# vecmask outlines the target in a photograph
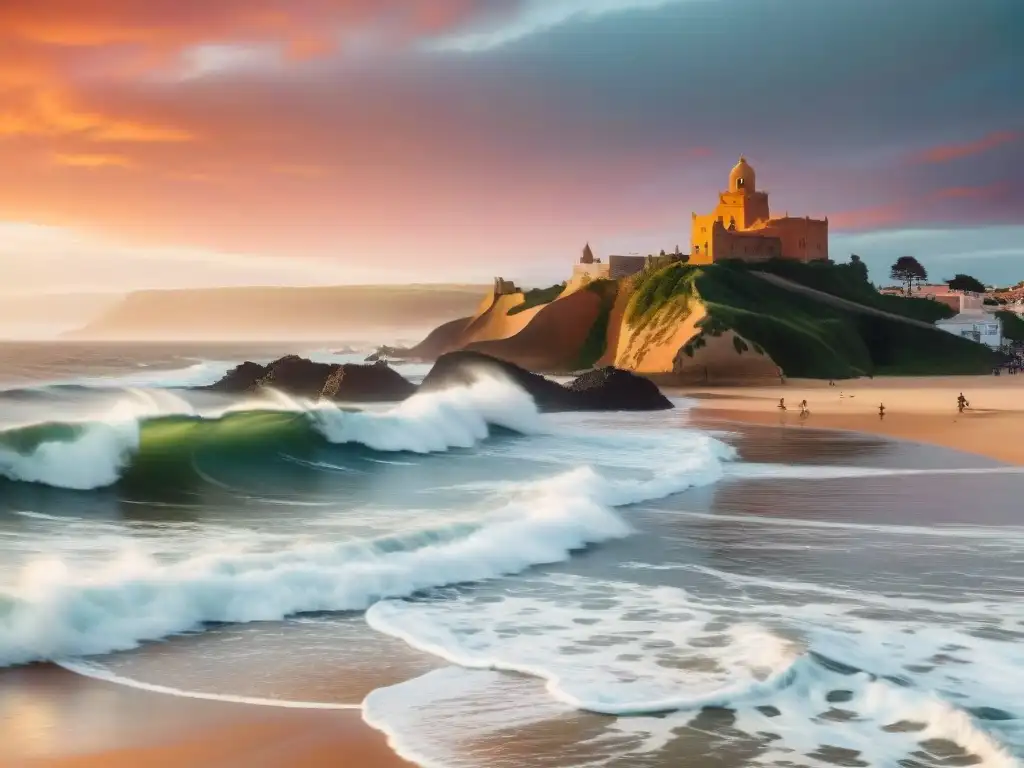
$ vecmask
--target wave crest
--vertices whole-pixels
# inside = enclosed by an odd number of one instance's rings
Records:
[[[0,476],[12,481],[42,484],[62,489],[89,490],[110,486],[127,477],[140,481],[172,480],[189,468],[197,452],[214,450],[220,455],[301,451],[317,444],[360,445],[375,451],[429,453],[470,447],[487,438],[494,426],[529,434],[543,429],[538,411],[529,394],[510,383],[496,378],[483,378],[471,385],[444,391],[419,394],[387,410],[346,411],[328,403],[312,403],[277,394],[274,405],[245,403],[200,414],[179,398],[169,402],[128,397],[100,419],[36,424],[0,431]]]
[[[697,483],[713,482],[722,473],[715,453],[700,450],[690,463],[690,474],[669,488],[662,479],[607,482],[589,470],[577,470],[537,482],[525,482],[511,497],[487,499],[475,520],[440,523],[422,530],[337,544],[296,540],[284,545],[277,541],[273,550],[218,540],[215,548],[171,561],[134,552],[102,568],[76,568],[58,561],[34,562],[9,590],[0,591],[0,664],[104,653],[133,647],[141,642],[199,628],[205,623],[277,620],[301,612],[363,610],[382,599],[407,596],[431,588],[490,579],[567,559],[573,551],[631,534],[631,527],[611,507],[683,490]],[[196,544],[213,548],[213,543],[201,538]]]

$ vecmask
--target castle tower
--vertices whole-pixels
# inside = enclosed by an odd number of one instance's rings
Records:
[[[591,248],[588,241],[583,250],[581,260],[580,258],[580,263],[585,264],[590,264],[594,263],[594,256]]]
[[[728,259],[759,261],[776,258],[785,258],[803,261],[827,260],[828,256],[828,221],[786,215],[780,218],[772,218],[769,207],[768,193],[757,188],[755,171],[745,157],[741,156],[729,174],[728,190],[718,194],[718,202],[712,213],[705,215],[691,214],[691,263],[699,264]]]
[[[754,169],[747,162],[744,156],[741,155],[738,162],[733,168],[729,176],[729,192],[734,193],[738,193],[747,192],[752,193],[756,191],[756,175]]]

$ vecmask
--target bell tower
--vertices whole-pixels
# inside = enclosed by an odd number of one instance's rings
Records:
[[[732,193],[751,193],[756,192],[756,175],[754,169],[747,162],[744,156],[740,156],[739,161],[733,168],[730,173],[728,190]]]

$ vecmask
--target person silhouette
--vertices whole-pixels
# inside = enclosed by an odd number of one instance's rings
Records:
[[[785,404],[784,398],[780,398],[779,404],[777,405],[778,409],[782,411],[786,411],[787,409],[786,405]]]
[[[969,407],[969,403],[962,392],[961,392],[957,399],[958,412],[963,414],[965,408]]]
[[[885,415],[885,407],[883,403],[879,403],[879,414],[880,420],[883,420]]]

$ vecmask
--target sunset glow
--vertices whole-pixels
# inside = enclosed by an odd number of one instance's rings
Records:
[[[1024,11],[1014,0],[990,0],[974,5],[907,0],[895,14],[880,0],[793,1],[794,14],[758,0],[221,0],[206,3],[165,0],[8,0],[0,6],[0,165],[0,222],[50,227],[46,244],[1,245],[5,290],[39,283],[30,263],[36,257],[52,259],[50,274],[87,272],[121,290],[143,285],[154,266],[170,285],[238,283],[251,263],[254,282],[487,280],[496,272],[538,282],[560,274],[588,239],[598,252],[654,250],[687,243],[690,212],[704,208],[741,152],[770,180],[774,207],[830,217],[835,254],[842,255],[846,236],[885,230],[979,229],[1021,224],[1024,116],[1018,99],[1008,98],[1024,59],[1015,35]],[[999,246],[1020,257],[1021,229]],[[997,279],[1004,262],[988,259],[982,269]],[[869,264],[886,264],[891,252],[865,253]]]

